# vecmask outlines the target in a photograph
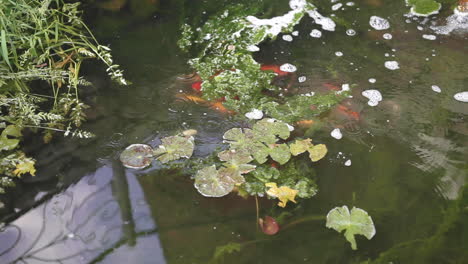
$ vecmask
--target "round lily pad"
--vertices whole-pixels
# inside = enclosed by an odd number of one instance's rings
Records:
[[[150,165],[153,160],[153,149],[151,146],[144,144],[132,144],[123,151],[120,156],[120,160],[125,167],[135,169],[142,169]]]
[[[214,164],[213,166],[206,167],[197,172],[195,178],[195,182],[194,186],[199,192],[201,194],[206,197],[221,197],[226,195],[230,193],[233,189],[235,185],[235,181],[225,173],[219,173]]]

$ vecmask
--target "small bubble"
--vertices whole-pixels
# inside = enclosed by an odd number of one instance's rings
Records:
[[[388,40],[392,39],[392,35],[389,33],[385,33],[384,35],[383,33],[383,38],[387,40]]]
[[[349,36],[355,36],[356,35],[356,31],[353,29],[348,29],[347,31],[346,29],[346,34]]]
[[[341,51],[337,51],[336,53],[335,51],[335,55],[339,57],[343,56],[343,53]]]

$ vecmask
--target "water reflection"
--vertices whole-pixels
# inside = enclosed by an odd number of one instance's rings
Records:
[[[146,202],[144,193],[134,174],[126,172],[119,162],[113,162],[107,166],[104,166],[85,176],[77,183],[31,210],[2,229],[0,233],[0,263],[26,263],[30,264],[51,263],[123,263],[125,259],[134,263],[166,263],[164,257],[158,235],[156,225],[152,218],[150,210]]]

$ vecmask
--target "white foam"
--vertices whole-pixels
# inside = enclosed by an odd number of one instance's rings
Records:
[[[347,2],[346,5],[349,6],[353,6],[356,4],[353,2]]]
[[[298,82],[301,83],[305,82],[307,78],[305,77],[307,76],[302,76],[298,77]]]
[[[441,88],[440,87],[436,85],[432,85],[431,88],[434,92],[441,93]]]
[[[316,29],[313,29],[310,34],[310,36],[316,38],[320,38],[322,36],[322,32]]]
[[[463,91],[465,92],[461,92],[454,95],[454,99],[461,102],[468,102],[468,91]]]
[[[399,69],[399,65],[397,61],[386,61],[385,64],[384,64],[386,68],[391,70],[395,70]]]
[[[291,42],[293,41],[293,37],[290,35],[284,35],[283,34],[282,39],[286,41]]]
[[[288,63],[284,64],[280,66],[280,70],[286,72],[295,72],[297,70],[296,66],[295,66],[291,64]]]
[[[314,9],[315,10],[311,10],[307,11],[308,15],[313,19],[314,19],[315,23],[321,25],[323,30],[331,31],[335,31],[336,24],[335,23],[332,19],[323,16]]]
[[[362,92],[362,95],[365,97],[369,99],[368,104],[368,105],[372,106],[376,106],[383,99],[381,94],[378,90],[374,90],[373,89],[369,90],[366,90]]]
[[[346,166],[351,166],[352,164],[351,160],[349,159],[343,164]]]
[[[331,136],[336,139],[338,139],[338,140],[342,138],[342,134],[339,128],[335,128],[331,133]]]
[[[299,36],[299,31],[293,31],[291,34],[294,36]]]
[[[343,56],[343,53],[341,51],[337,51],[336,53],[335,51],[335,55],[339,57]]]
[[[452,32],[456,32],[459,31],[463,33],[464,33],[468,32],[468,13],[459,11],[457,7],[454,10],[454,14],[450,16],[446,19],[447,23],[443,26],[432,26],[431,29],[435,31],[436,34],[448,35]]]
[[[435,35],[429,34],[424,34],[423,33],[422,38],[429,40],[436,40],[437,37]]]
[[[341,8],[343,5],[342,3],[339,3],[335,4],[331,7],[333,11],[335,11]]]
[[[389,21],[383,18],[376,16],[371,16],[371,17],[369,21],[370,26],[377,30],[384,30],[390,28],[390,24]]]
[[[250,45],[246,47],[247,51],[254,52],[259,51],[260,49],[258,46],[254,45]]]
[[[385,33],[384,35],[383,33],[383,38],[387,40],[393,39],[392,38],[393,36],[389,33]]]
[[[263,117],[263,113],[262,111],[257,109],[253,109],[252,111],[245,114],[245,116],[249,119],[256,119],[254,120],[262,119]]]
[[[369,81],[369,83],[375,83],[376,81],[376,79],[375,78],[371,78],[367,81]]]

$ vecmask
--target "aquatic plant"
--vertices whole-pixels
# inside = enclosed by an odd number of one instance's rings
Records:
[[[18,126],[12,125],[5,126],[4,122],[0,123],[3,128],[0,138],[0,176],[0,193],[4,193],[6,188],[16,186],[13,179],[19,177],[24,174],[28,173],[34,176],[36,171],[34,167],[35,163],[35,160],[26,156],[24,152],[18,150],[21,137],[21,130]]]
[[[0,120],[3,130],[2,135],[9,134],[13,128],[18,131],[28,128],[35,132],[40,129],[44,132],[44,142],[49,142],[54,132],[61,132],[65,136],[84,138],[93,137],[91,133],[78,129],[86,118],[85,110],[89,107],[81,101],[79,95],[79,88],[89,84],[81,75],[80,70],[84,60],[93,59],[103,62],[107,67],[107,72],[110,78],[123,85],[127,84],[118,65],[114,64],[109,48],[99,44],[80,16],[79,3],[67,3],[62,0],[19,0],[17,1],[0,1],[0,79]],[[24,153],[16,149],[18,145],[14,149],[2,148],[0,160],[0,169],[7,177],[12,175],[19,176],[27,172],[33,175],[33,162],[28,162],[28,168],[22,166],[27,158]],[[20,166],[19,173],[14,173],[15,166]],[[10,179],[2,178],[2,182],[10,182]],[[8,142],[20,140],[20,136]],[[3,144],[8,144],[4,137]]]
[[[304,0],[290,1],[291,10],[284,15],[268,19],[260,19],[254,16],[257,10],[253,5],[231,5],[223,11],[209,18],[203,26],[193,30],[191,26],[187,24],[182,25],[182,31],[179,45],[182,50],[197,53],[197,57],[190,59],[188,63],[202,79],[200,90],[204,98],[208,100],[223,100],[223,105],[232,110],[243,114],[253,111],[263,111],[268,116],[288,122],[292,122],[310,118],[330,109],[340,101],[348,96],[348,92],[332,92],[328,94],[318,94],[314,96],[294,95],[284,95],[284,90],[272,84],[273,79],[278,73],[270,69],[262,70],[260,64],[253,59],[252,53],[259,50],[258,45],[267,40],[273,40],[281,33],[290,33],[307,13],[326,29],[334,30],[334,23],[331,19],[321,16],[312,4]],[[285,64],[280,67],[280,72],[287,74],[296,71],[296,66],[289,64]]]
[[[406,0],[406,4],[410,6],[411,6],[411,13],[420,16],[427,16],[429,15],[438,13],[442,5],[434,0]]]
[[[133,144],[127,147],[120,155],[120,160],[125,167],[133,169],[142,169],[148,167],[154,159],[159,160],[162,164],[183,158],[189,159],[192,156],[194,148],[194,137],[190,135],[185,136],[184,134],[162,138],[162,144],[158,146],[158,148],[154,150],[151,146],[143,144]]]
[[[327,220],[326,227],[334,229],[340,233],[345,229],[344,235],[348,242],[349,241],[353,250],[357,250],[357,245],[354,236],[358,234],[365,236],[369,240],[374,236],[376,232],[372,219],[367,212],[359,208],[353,207],[350,212],[346,205],[341,207],[337,207],[331,210],[327,215]]]

